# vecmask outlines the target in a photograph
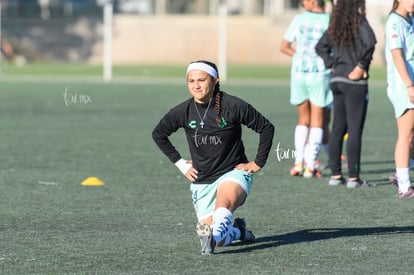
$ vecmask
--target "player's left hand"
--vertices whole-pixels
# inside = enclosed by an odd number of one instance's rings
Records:
[[[348,77],[350,80],[354,80],[365,79],[369,76],[368,75],[365,69],[361,68],[358,66],[357,66],[349,73]]]
[[[235,166],[235,169],[242,170],[243,170],[249,173],[255,173],[261,170],[261,166],[260,168],[254,161],[251,161],[247,163],[241,163]]]

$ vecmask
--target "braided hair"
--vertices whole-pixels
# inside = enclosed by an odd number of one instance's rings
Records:
[[[224,122],[221,115],[221,98],[222,100],[223,93],[220,89],[220,85],[219,80],[215,85],[213,94],[214,100],[214,104],[216,112],[216,118],[215,118],[217,125],[222,126]],[[200,62],[208,65],[215,69],[217,71],[217,75],[219,75],[217,65],[209,61],[203,60],[198,60],[191,63],[198,62]]]
[[[366,16],[365,0],[338,0],[333,8],[332,14],[328,30],[328,33],[332,39],[336,47],[350,47],[353,43],[357,35],[357,32],[359,28]]]

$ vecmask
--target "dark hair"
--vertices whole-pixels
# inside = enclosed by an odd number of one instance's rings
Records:
[[[221,111],[221,101],[223,93],[220,90],[220,85],[219,81],[218,81],[215,86],[213,95],[215,102],[216,118],[216,122],[219,126],[220,125],[222,124]],[[208,65],[212,67],[217,71],[217,75],[219,76],[217,65],[212,62],[204,60],[197,60],[199,61],[190,62],[193,63],[200,62]]]
[[[391,14],[393,12],[398,8],[399,4],[398,0],[394,0],[393,3],[392,8],[390,12]]]
[[[331,2],[329,1],[321,0],[317,0],[317,4],[318,6],[323,8],[324,6],[325,8],[325,4],[328,2]]]
[[[348,47],[352,45],[356,37],[359,28],[362,23],[366,17],[366,13],[365,0],[337,0],[335,5],[334,5],[328,29],[328,33],[334,43],[336,47]]]

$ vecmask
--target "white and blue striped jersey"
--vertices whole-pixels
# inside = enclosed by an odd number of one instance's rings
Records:
[[[309,11],[307,11],[294,17],[284,36],[285,40],[291,43],[297,43],[295,48],[296,52],[292,59],[291,74],[298,74],[307,75],[311,73],[314,78],[314,73],[323,76],[330,73],[326,68],[323,61],[315,51],[315,46],[323,34],[327,29],[329,25],[329,20],[330,18],[328,14]]]
[[[404,114],[407,109],[413,109],[414,105],[410,100],[407,93],[407,83],[404,83],[397,69],[394,61],[392,57],[392,50],[397,49],[401,49],[408,73],[412,81],[414,82],[414,75],[413,71],[414,65],[414,18],[410,15],[408,19],[392,11],[388,17],[386,22],[385,29],[386,44],[385,47],[385,53],[387,65],[387,95],[393,106],[396,118],[397,118]]]
[[[394,83],[394,85],[398,84],[402,85],[405,91],[405,85],[402,80],[396,68],[392,55],[391,51],[395,49],[402,49],[403,54],[409,74],[411,79],[414,80],[413,67],[414,69],[414,18],[410,15],[408,20],[400,15],[394,12],[393,12],[388,16],[385,27],[386,45],[385,50],[385,54],[387,65],[387,77],[388,83]]]

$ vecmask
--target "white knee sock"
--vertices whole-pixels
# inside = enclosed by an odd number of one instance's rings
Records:
[[[225,238],[225,242],[223,246],[226,246],[232,243],[233,241],[241,239],[240,238],[241,234],[240,230],[236,227],[230,226],[229,229],[228,233]]]
[[[396,168],[396,174],[398,181],[398,187],[400,191],[404,193],[408,191],[408,190],[411,185],[409,175],[409,168]]]
[[[318,157],[323,136],[323,129],[321,128],[312,127],[310,130],[308,142],[308,148],[306,152],[305,153],[305,161],[308,168],[313,170],[315,167],[315,161]]]
[[[305,148],[308,135],[309,131],[309,127],[302,125],[297,125],[295,129],[294,137],[295,155],[295,164],[304,161]]]
[[[216,244],[217,245],[227,236],[231,227],[232,216],[232,212],[227,209],[223,207],[219,207],[214,211],[212,225],[211,225],[213,233],[213,237]]]

